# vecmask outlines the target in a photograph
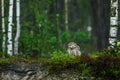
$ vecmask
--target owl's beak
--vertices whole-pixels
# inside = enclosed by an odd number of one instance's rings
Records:
[[[69,46],[70,49],[74,49],[76,47],[74,46]]]

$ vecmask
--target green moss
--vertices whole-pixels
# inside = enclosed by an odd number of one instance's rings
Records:
[[[62,53],[61,54],[57,53],[58,54],[53,55],[51,59],[49,61],[47,65],[48,65],[47,67],[48,71],[55,73],[53,72],[59,72],[67,69],[79,71],[77,72],[81,73],[82,76],[89,75],[97,77],[103,77],[108,80],[109,79],[113,79],[120,78],[119,76],[120,74],[120,57],[115,56],[111,55],[102,55],[96,54],[93,56],[86,54],[79,56],[70,56],[66,54]]]
[[[4,58],[0,58],[0,64],[6,64],[10,63],[9,59]]]
[[[82,76],[86,76],[90,74],[91,73],[91,69],[90,68],[86,68],[82,70],[81,74]]]
[[[8,58],[0,58],[0,64],[7,64],[14,63],[16,61],[23,61],[29,64],[36,63],[42,63],[45,68],[50,72],[54,73],[66,70],[66,69],[71,70],[71,69],[76,71],[80,73],[83,76],[89,75],[97,77],[104,77],[106,80],[111,79],[113,80],[117,78],[118,80],[120,77],[119,78],[120,72],[120,58],[119,56],[107,55],[102,55],[98,53],[97,54],[93,54],[87,55],[89,54],[84,54],[80,56],[71,56],[66,53],[64,53],[60,51],[56,51],[52,53],[51,52],[51,57],[49,58],[42,57],[34,59],[35,58],[31,58],[25,59],[27,58],[13,56]]]

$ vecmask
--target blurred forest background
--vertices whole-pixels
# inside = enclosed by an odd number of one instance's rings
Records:
[[[81,47],[81,51],[84,52],[91,52],[100,51],[104,49],[109,45],[108,42],[109,33],[110,25],[110,0],[68,0],[68,4],[65,4],[65,0],[21,0],[20,4],[21,13],[20,17],[21,33],[19,41],[19,53],[28,54],[37,54],[41,56],[45,56],[51,52],[59,50],[65,52],[67,48],[67,44],[72,41],[76,42]],[[8,21],[9,1],[5,0],[5,21],[6,25],[4,26],[8,26]],[[16,20],[14,17],[13,22],[14,22],[13,27],[13,38],[14,38],[16,30]],[[0,26],[0,42],[2,42],[2,29]],[[120,28],[118,31],[118,39],[120,39]],[[0,45],[0,50],[2,53],[2,48]],[[67,19],[68,19],[68,23],[66,23],[66,19]],[[67,13],[68,18],[66,18],[66,13]],[[15,13],[15,9],[14,12],[14,16],[16,16]],[[119,20],[120,18],[120,13],[119,15]],[[0,43],[1,46],[3,44],[1,43]],[[119,5],[120,3],[120,0],[119,0]],[[120,5],[119,6],[119,10],[120,9]],[[2,24],[1,22],[0,20],[0,24]],[[0,5],[1,7],[1,2]],[[67,6],[67,11],[66,9]],[[0,18],[1,20],[1,15]]]

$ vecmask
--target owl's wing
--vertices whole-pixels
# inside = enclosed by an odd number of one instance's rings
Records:
[[[71,49],[68,48],[67,50],[69,55],[71,55]]]
[[[76,48],[79,50],[80,50],[80,48],[77,44]]]
[[[76,54],[80,56],[81,55],[81,51],[79,50],[75,51],[78,53]]]

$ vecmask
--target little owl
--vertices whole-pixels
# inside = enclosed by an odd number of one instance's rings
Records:
[[[75,42],[71,42],[69,43],[68,44],[68,51],[69,55],[78,56],[82,55],[81,54],[80,48]]]

